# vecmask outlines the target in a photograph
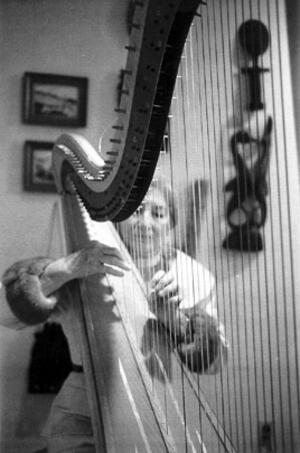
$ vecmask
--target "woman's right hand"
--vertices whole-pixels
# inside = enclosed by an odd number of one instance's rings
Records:
[[[51,262],[45,269],[40,278],[41,287],[43,292],[46,296],[52,293],[71,280],[83,278],[96,274],[103,275],[107,273],[115,276],[122,277],[125,271],[131,269],[126,263],[118,249],[108,246],[97,241],[91,241],[88,246],[71,254]]]
[[[97,241],[91,241],[91,243],[85,248],[71,254],[65,258],[66,264],[66,269],[72,279],[75,278],[82,278],[96,274],[109,274],[120,277],[124,276],[124,271],[128,271],[130,267],[125,261],[120,252],[117,248],[106,245]]]

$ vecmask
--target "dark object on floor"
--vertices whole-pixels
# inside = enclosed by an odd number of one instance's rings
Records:
[[[72,367],[68,344],[65,336],[61,327],[58,323],[46,323],[41,331],[35,332],[35,341],[32,348],[28,376],[28,393],[57,393],[66,378],[70,372]]]

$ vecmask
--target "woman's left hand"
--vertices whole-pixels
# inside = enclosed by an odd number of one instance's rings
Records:
[[[150,309],[165,326],[172,327],[177,322],[180,315],[178,308],[179,305],[182,300],[177,280],[171,272],[166,272],[160,269],[154,276],[151,281],[151,291],[149,301]]]

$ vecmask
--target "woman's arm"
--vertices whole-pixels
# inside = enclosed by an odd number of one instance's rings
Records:
[[[59,301],[64,285],[69,282],[75,279],[82,278],[95,274],[102,274],[109,273],[113,275],[120,276],[124,275],[124,271],[129,269],[118,250],[112,247],[107,246],[96,241],[92,241],[85,249],[80,250],[60,259],[56,260],[40,257],[21,261],[14,264],[3,274],[2,283],[4,287],[6,302],[2,296],[1,311],[7,314],[0,317],[0,322],[3,325],[13,324],[13,319],[20,321],[22,325],[34,325],[46,321],[52,313]],[[7,316],[9,306],[11,317]]]

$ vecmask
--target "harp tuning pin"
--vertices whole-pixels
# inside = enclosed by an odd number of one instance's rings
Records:
[[[124,130],[124,126],[117,125],[113,125],[112,128],[116,130]]]
[[[121,143],[121,139],[119,139],[111,138],[110,141],[111,143],[115,143],[120,144]]]
[[[164,106],[159,104],[153,104],[153,108],[154,108],[158,110],[160,110],[164,108]]]
[[[135,46],[127,45],[126,44],[125,49],[127,49],[129,51],[135,52],[136,51],[136,47]]]
[[[125,70],[122,70],[122,73],[125,75],[130,75],[131,77],[132,73],[132,70],[127,69],[123,69]]]
[[[140,24],[132,23],[131,26],[131,28],[140,29]]]
[[[122,93],[120,94],[129,95],[129,90],[127,89],[123,89],[120,91]]]
[[[113,109],[116,111],[114,112],[121,113],[126,113],[126,109],[118,108]]]

